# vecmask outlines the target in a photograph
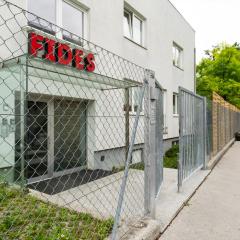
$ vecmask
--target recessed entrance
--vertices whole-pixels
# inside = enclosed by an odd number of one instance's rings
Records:
[[[48,106],[47,102],[43,102],[37,101],[38,102],[31,101],[27,101],[27,111],[26,126],[27,130],[26,139],[25,159],[26,163],[26,175],[27,179],[31,179],[39,177],[48,176],[48,153],[49,151],[48,146],[49,134],[48,136],[49,131],[48,126]]]
[[[57,177],[85,169],[86,164],[86,114],[87,102],[82,100],[76,100],[60,98],[38,98],[35,96],[31,96],[27,102],[26,117],[25,161],[25,175],[29,183],[40,181],[50,178]]]

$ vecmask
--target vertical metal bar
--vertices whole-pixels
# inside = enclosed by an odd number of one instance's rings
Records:
[[[182,187],[182,170],[183,152],[183,118],[183,94],[181,88],[179,88],[179,101],[178,105],[179,111],[179,150],[178,167],[178,192],[180,192]]]
[[[26,123],[25,125],[26,119],[26,100],[27,80],[28,77],[27,74],[27,67],[26,63],[27,59],[26,58],[21,62],[20,67],[20,149],[21,163],[20,172],[21,186],[24,187],[25,185],[25,140],[25,131]],[[25,72],[24,70],[25,67]]]
[[[157,92],[156,111],[156,139],[155,143],[156,155],[156,193],[155,191],[156,197],[159,193],[159,190],[162,182],[163,180],[163,93],[161,89],[157,88],[156,87]]]
[[[128,152],[129,146],[129,138],[130,132],[129,134],[130,130],[129,126],[130,110],[130,99],[129,88],[126,88],[125,91],[125,104],[124,108],[125,112],[125,161],[127,161]]]
[[[185,92],[185,96],[184,98],[185,102],[184,106],[185,110],[184,118],[183,118],[184,120],[186,135],[185,134],[186,138],[186,146],[185,144],[186,152],[186,158],[185,162],[186,161],[184,165],[185,165],[183,169],[183,170],[185,173],[183,177],[184,180],[188,175],[190,170],[189,157],[189,133],[188,122],[189,118],[188,111],[189,95],[188,93],[186,94]]]
[[[181,130],[181,132],[182,150],[181,168],[179,168],[180,172],[180,176],[182,180],[183,179],[185,174],[184,171],[186,162],[186,150],[185,145],[186,147],[186,136],[185,138],[186,133],[186,129],[185,125],[184,116],[186,115],[185,100],[185,95],[183,91],[181,89],[180,95],[180,99],[179,101],[181,105],[181,111],[179,107],[179,113],[182,112],[181,127],[180,132]],[[180,125],[179,123],[179,127],[180,129]],[[180,119],[180,114],[179,117]]]
[[[195,127],[195,122],[196,118],[195,117],[196,111],[195,107],[196,109],[195,102],[195,98],[194,95],[191,99],[192,104],[191,113],[191,120],[192,136],[191,147],[193,163],[193,169],[194,167],[195,166],[197,161],[195,151],[196,148],[195,143],[196,132],[197,130]]]
[[[218,103],[216,103],[217,107],[217,152],[219,152],[220,146],[220,136],[219,138],[220,132],[220,128],[219,124],[220,120],[220,109],[219,111],[220,108]]]
[[[190,147],[189,149],[190,163],[190,172],[192,172],[195,164],[195,160],[192,154],[193,150],[192,140],[193,136],[193,119],[194,121],[193,116],[193,107],[192,109],[193,101],[193,95],[192,97],[189,93],[189,113],[190,111],[189,117],[189,119],[190,117],[188,126],[190,133],[189,135],[190,139],[189,143]]]
[[[224,145],[226,145],[227,141],[227,130],[228,124],[227,126],[226,112],[226,106],[224,106],[224,122],[226,125],[224,127],[224,136],[225,134],[224,139]]]
[[[203,100],[203,169],[207,170],[207,104],[206,97],[204,97]]]
[[[155,207],[156,191],[156,187],[158,179],[157,175],[159,174],[156,169],[159,162],[158,150],[155,142],[159,140],[156,138],[157,116],[156,118],[157,110],[157,102],[158,96],[156,86],[157,84],[154,76],[154,72],[147,70],[146,73],[149,84],[148,89],[147,87],[148,93],[146,94],[145,107],[146,105],[145,112],[145,131],[144,144],[145,148],[144,155],[145,160],[144,179],[144,200],[145,214],[150,214],[154,219],[155,215]]]
[[[191,140],[190,145],[191,145],[190,149],[191,157],[191,173],[194,170],[196,163],[197,160],[195,159],[194,154],[194,150],[195,148],[194,143],[195,133],[196,129],[193,127],[195,122],[195,116],[194,118],[195,113],[195,109],[194,106],[195,102],[195,98],[194,96],[190,96],[190,104],[191,102],[190,109],[190,113],[191,111],[190,118],[190,123],[189,127],[191,130]]]
[[[144,105],[144,154],[143,152],[145,168],[144,169],[144,209],[145,215],[148,215],[150,212],[150,187],[151,183],[150,178],[150,164],[149,160],[150,148],[150,143],[149,145],[150,139],[150,126],[149,128],[150,122],[149,124],[150,118],[150,114],[151,116],[150,109],[150,86],[148,83],[146,90]],[[148,75],[147,77],[148,81],[150,79]]]
[[[137,109],[137,113],[135,119],[133,127],[133,131],[132,133],[131,140],[128,153],[127,160],[125,166],[124,174],[120,190],[119,196],[118,203],[115,216],[113,229],[112,234],[112,240],[115,240],[117,235],[117,230],[120,218],[124,196],[126,186],[127,182],[128,175],[130,162],[134,145],[136,135],[139,119],[140,114],[144,96],[145,91],[147,83],[147,81],[144,81],[144,86],[143,84],[142,91],[140,97],[140,101],[139,105]]]

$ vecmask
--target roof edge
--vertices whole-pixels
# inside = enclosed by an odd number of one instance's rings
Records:
[[[167,3],[168,1],[171,5],[178,13],[182,18],[189,26],[196,34],[196,31],[193,27],[189,22],[190,21],[187,21],[185,17],[183,15],[178,9],[171,1],[172,0],[167,0]]]

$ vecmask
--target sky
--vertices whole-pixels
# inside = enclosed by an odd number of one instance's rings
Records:
[[[196,38],[197,60],[198,63],[204,55],[204,50],[211,49],[211,47],[218,44],[222,42],[231,43],[240,42],[240,0],[170,0],[186,19],[196,31]]]

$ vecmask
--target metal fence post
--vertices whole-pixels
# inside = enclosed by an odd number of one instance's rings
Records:
[[[144,197],[145,215],[151,215],[154,219],[155,215],[155,208],[156,186],[156,130],[156,104],[157,92],[155,88],[155,83],[154,72],[150,71],[151,70],[146,70],[146,78],[149,84],[147,88],[145,102],[145,135],[144,139],[145,144],[144,151],[144,160],[145,164],[144,177],[144,184],[145,182],[144,191]]]
[[[163,159],[164,155],[163,144],[163,131],[164,127],[163,112],[163,88],[159,85],[157,81],[156,82],[157,99],[156,102],[156,122],[155,126],[156,138],[155,142],[156,146],[156,166],[155,170],[156,174],[156,196],[158,196],[160,192],[160,188],[163,181]]]
[[[25,165],[25,143],[26,123],[26,98],[27,98],[26,94],[27,90],[28,68],[26,64],[26,58],[22,59],[22,64],[20,67],[20,151],[21,155],[20,160],[20,182],[22,187],[24,188],[26,183],[25,178],[25,170],[26,172]]]
[[[182,127],[183,113],[182,115],[183,107],[183,98],[181,88],[179,88],[179,100],[178,104],[179,114],[179,146],[178,163],[178,192],[180,192],[182,185],[182,170],[183,152],[183,145],[182,141],[183,139]]]
[[[203,129],[204,127],[203,132],[203,155],[204,159],[203,164],[204,162],[203,169],[205,169],[206,171],[207,165],[207,159],[208,161],[207,154],[207,104],[206,97],[204,97],[203,100]]]
[[[111,239],[114,240],[116,239],[117,235],[117,230],[119,222],[122,209],[123,202],[124,198],[125,190],[127,183],[128,176],[131,158],[132,158],[132,154],[136,136],[139,119],[141,110],[141,108],[143,101],[146,88],[147,84],[147,81],[145,80],[143,85],[141,94],[140,99],[139,106],[137,109],[137,113],[134,122],[131,138],[130,144],[129,146],[127,158],[125,166],[124,173],[123,177],[119,194],[118,202],[115,216],[113,229],[112,231],[112,235]]]

